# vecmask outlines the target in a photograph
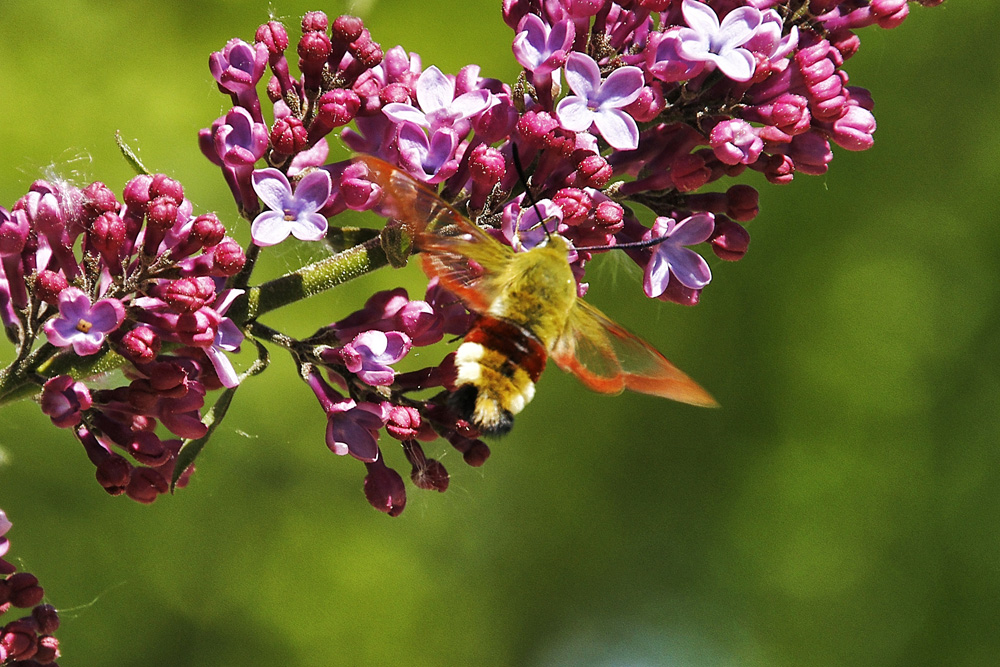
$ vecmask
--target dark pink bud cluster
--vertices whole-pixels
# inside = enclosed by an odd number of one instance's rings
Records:
[[[17,572],[16,567],[3,558],[11,545],[5,535],[12,526],[4,512],[0,509],[0,665],[54,665],[56,659],[60,656],[58,640],[53,635],[59,626],[59,617],[54,607],[41,603],[45,593],[35,576],[26,572]],[[14,608],[31,609],[30,614],[5,622],[4,616]]]
[[[207,431],[200,418],[207,390],[237,384],[237,376],[226,354],[237,349],[244,336],[224,312],[242,290],[221,290],[225,279],[241,269],[246,259],[241,247],[225,235],[225,228],[213,213],[194,216],[181,184],[163,174],[136,176],[125,187],[122,204],[104,184],[97,182],[81,190],[67,183],[38,181],[8,212],[0,208],[0,310],[9,337],[15,341],[22,359],[37,336],[50,344],[35,361],[35,369],[56,358],[81,361],[111,349],[128,361],[124,385],[97,390],[67,373],[45,379],[38,403],[56,426],[73,430],[96,467],[99,481],[112,494],[123,493],[144,503],[167,491],[182,438],[198,438]]]

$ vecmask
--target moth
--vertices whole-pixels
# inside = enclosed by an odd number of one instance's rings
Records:
[[[699,406],[713,407],[718,405],[711,395],[664,357],[653,346],[629,332],[577,296],[577,286],[568,261],[570,242],[556,233],[549,234],[545,243],[520,253],[496,240],[429,189],[396,167],[370,156],[356,158],[369,168],[368,179],[382,188],[381,212],[403,223],[419,253],[425,274],[436,278],[478,318],[455,354],[456,377],[448,405],[485,435],[504,435],[513,427],[513,418],[532,400],[537,382],[549,358],[594,391],[613,395],[627,389]]]

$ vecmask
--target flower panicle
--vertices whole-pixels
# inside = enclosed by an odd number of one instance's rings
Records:
[[[512,56],[522,69],[514,82],[488,78],[473,63],[450,75],[399,46],[383,50],[359,18],[310,12],[301,17],[297,38],[274,19],[258,27],[252,43],[233,38],[209,58],[210,73],[233,106],[198,134],[200,150],[219,169],[240,213],[250,224],[251,246],[241,248],[214,214],[195,215],[180,183],[163,175],[140,175],[127,184],[121,200],[101,182],[83,189],[39,180],[10,211],[0,209],[0,319],[19,356],[1,378],[0,389],[30,380],[43,385],[40,403],[55,425],[74,430],[108,491],[147,503],[166,490],[183,441],[206,436],[203,409],[208,392],[239,381],[228,354],[237,351],[246,333],[287,348],[327,417],[326,442],[331,451],[365,463],[364,495],[376,508],[395,516],[406,504],[403,480],[385,461],[378,443],[382,432],[399,441],[417,488],[445,490],[449,473],[419,445],[441,436],[471,465],[481,465],[491,453],[474,428],[447,408],[456,373],[453,353],[415,370],[412,351],[470,331],[474,318],[456,298],[433,283],[420,301],[397,289],[378,292],[361,308],[300,341],[257,323],[248,280],[258,253],[293,236],[301,242],[353,238],[333,220],[346,210],[380,212],[381,192],[362,161],[330,161],[331,133],[352,150],[380,158],[411,175],[516,252],[528,251],[556,233],[568,241],[568,259],[582,297],[592,257],[619,247],[644,270],[643,291],[650,298],[694,306],[714,275],[707,256],[735,262],[748,252],[748,225],[759,213],[757,189],[749,185],[712,186],[718,181],[755,171],[771,184],[788,184],[797,174],[824,175],[833,157],[833,145],[851,151],[870,149],[876,127],[871,94],[850,83],[844,64],[858,51],[860,27],[895,28],[910,12],[905,0],[825,0],[806,4],[781,0],[502,0],[503,21],[512,29]],[[387,263],[397,266],[410,250],[391,250],[392,227],[329,260],[349,268],[322,289]],[[57,370],[59,359],[95,357],[110,349],[127,361],[124,384],[97,389],[81,378]],[[359,268],[348,262],[380,256]]]

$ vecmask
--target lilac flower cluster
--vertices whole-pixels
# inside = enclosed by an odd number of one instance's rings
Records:
[[[12,526],[5,513],[0,509],[0,582],[0,618],[13,608],[31,609],[30,614],[0,625],[0,666],[10,666],[29,667],[33,665],[56,665],[55,660],[60,656],[58,640],[52,635],[59,627],[58,612],[50,605],[40,603],[45,594],[36,576],[26,572],[18,572],[16,567],[3,558],[11,546],[5,535]]]
[[[244,251],[213,214],[195,215],[179,183],[162,175],[141,175],[127,183],[122,202],[101,182],[80,190],[66,183],[38,181],[10,211],[0,210],[0,319],[17,347],[17,358],[0,375],[0,402],[22,394],[26,384],[41,387],[40,406],[57,426],[74,430],[106,490],[148,503],[187,477],[192,459],[211,430],[203,409],[208,392],[225,386],[218,419],[239,379],[228,357],[247,336],[287,349],[326,416],[326,444],[335,454],[353,456],[366,466],[364,494],[377,509],[396,516],[405,507],[405,485],[383,456],[380,434],[399,441],[417,488],[446,490],[449,473],[420,444],[444,437],[472,466],[484,463],[490,451],[474,428],[447,407],[456,376],[453,355],[403,372],[413,349],[467,333],[475,320],[455,298],[433,282],[420,300],[399,289],[374,294],[363,308],[298,341],[261,323],[260,315],[382,266],[404,263],[409,249],[397,223],[361,238],[329,221],[346,210],[378,212],[382,193],[360,161],[328,161],[331,132],[354,151],[379,157],[415,177],[516,251],[530,250],[556,232],[567,240],[580,296],[587,292],[587,269],[593,256],[619,247],[644,270],[643,290],[649,297],[693,306],[713,277],[705,249],[730,262],[745,256],[750,239],[744,224],[758,215],[758,191],[746,184],[708,192],[709,184],[753,170],[775,185],[790,182],[796,173],[825,174],[834,146],[860,151],[872,146],[875,124],[869,92],[851,85],[843,65],[860,47],[856,30],[865,26],[896,27],[910,11],[906,0],[502,0],[502,18],[513,31],[512,52],[522,69],[515,82],[484,78],[473,64],[450,76],[399,46],[383,51],[356,17],[306,13],[294,53],[297,78],[287,56],[291,43],[286,27],[274,20],[259,27],[252,44],[235,38],[209,57],[210,71],[233,108],[198,134],[201,151],[220,169],[254,242]],[[248,283],[258,253],[291,237],[347,249],[258,287]],[[99,388],[88,379],[116,363],[125,370],[118,386]]]
[[[126,184],[122,201],[100,181],[81,189],[64,182],[37,181],[9,212],[0,208],[0,312],[7,335],[17,346],[17,358],[0,376],[5,395],[15,393],[21,381],[42,385],[38,403],[57,427],[73,430],[96,469],[97,480],[109,493],[148,503],[168,490],[182,438],[197,438],[207,433],[201,412],[207,390],[236,385],[236,374],[225,353],[237,349],[244,336],[224,313],[238,292],[223,289],[226,278],[242,269],[246,257],[240,245],[225,235],[225,228],[214,214],[194,215],[180,183],[163,175],[141,175]],[[97,361],[110,349],[126,361],[120,386],[95,388],[59,369],[76,365],[80,376],[88,358]],[[48,343],[35,348],[38,338]]]

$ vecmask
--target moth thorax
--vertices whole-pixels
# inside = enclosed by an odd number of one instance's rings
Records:
[[[508,321],[484,316],[458,349],[455,358],[457,373],[455,382],[456,390],[449,399],[450,406],[463,418],[471,422],[485,435],[496,436],[510,432],[514,418],[534,396],[534,385],[543,370],[547,356],[545,349],[532,333]]]

